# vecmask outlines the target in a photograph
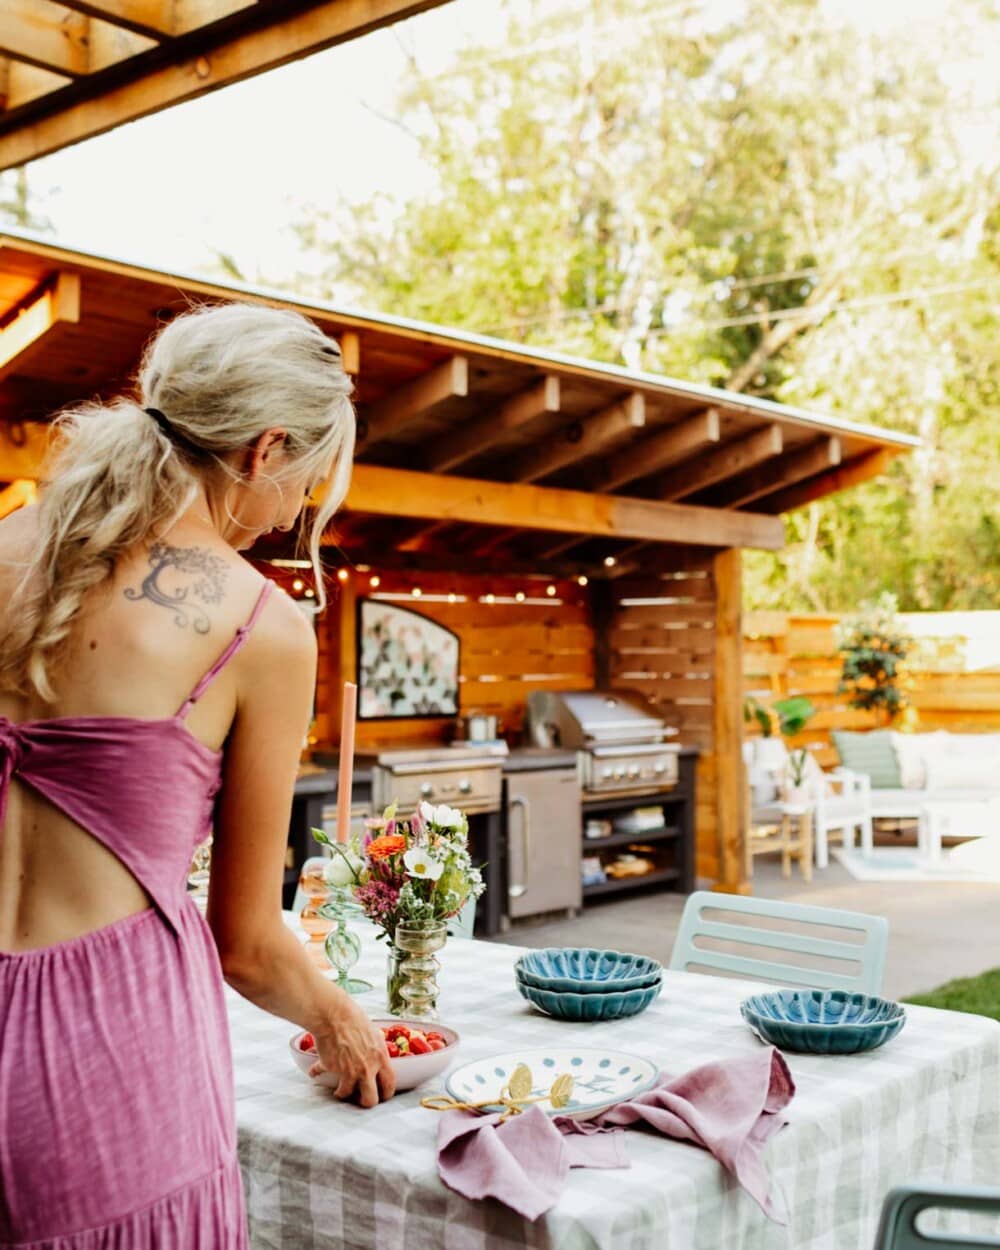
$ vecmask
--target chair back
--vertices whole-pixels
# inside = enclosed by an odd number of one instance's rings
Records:
[[[473,939],[474,933],[477,899],[470,897],[460,911],[446,922],[448,935],[456,938]]]
[[[884,1201],[874,1250],[967,1250],[971,1247],[1000,1247],[1000,1235],[967,1235],[935,1231],[927,1237],[917,1229],[917,1219],[924,1210],[933,1209],[972,1212],[991,1215],[1000,1220],[1000,1188],[959,1188],[943,1185],[926,1184],[901,1186],[890,1191]]]
[[[835,909],[757,898],[701,891],[688,896],[672,952],[670,969],[685,970],[693,965],[762,981],[801,987],[841,990],[876,995],[881,993],[888,938],[888,922],[882,917]],[[794,954],[824,958],[826,966],[818,967],[786,962],[788,954]],[[817,928],[853,931],[856,940],[848,941],[817,934]],[[727,913],[720,919],[707,919],[702,915],[706,910]],[[782,921],[781,928],[765,922]]]

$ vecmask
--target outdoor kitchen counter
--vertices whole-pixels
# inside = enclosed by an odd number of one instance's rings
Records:
[[[575,768],[577,763],[577,755],[574,750],[555,748],[519,747],[511,750],[503,760],[503,772],[507,774],[563,768]]]

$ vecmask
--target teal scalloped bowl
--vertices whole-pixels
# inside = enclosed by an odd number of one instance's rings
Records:
[[[544,948],[527,952],[515,962],[515,974],[521,983],[542,990],[583,994],[604,993],[646,988],[659,983],[663,966],[654,958],[611,950],[591,948]]]
[[[802,1053],[829,1054],[855,1054],[880,1047],[897,1035],[905,1024],[905,1011],[900,1004],[874,996],[842,991],[785,989],[744,999],[740,1007],[743,1018],[758,1036],[781,1049]]]
[[[648,1008],[661,991],[662,983],[659,979],[654,985],[621,991],[609,990],[605,993],[593,994],[562,993],[530,986],[518,979],[517,986],[519,993],[534,1006],[549,1016],[568,1022],[601,1022],[622,1019],[636,1015]]]

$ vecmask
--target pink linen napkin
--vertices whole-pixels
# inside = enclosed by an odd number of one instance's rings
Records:
[[[443,1113],[438,1134],[438,1171],[445,1185],[472,1199],[495,1197],[528,1219],[533,1221],[557,1203],[570,1167],[628,1167],[623,1129],[637,1125],[707,1149],[735,1178],[773,1221],[785,1223],[775,1210],[762,1153],[767,1140],[787,1122],[781,1114],[794,1094],[794,1083],[783,1056],[773,1047],[746,1056],[707,1064],[677,1078],[662,1075],[651,1089],[602,1113],[596,1120],[581,1123],[566,1117],[550,1118],[536,1105],[500,1124],[500,1114],[481,1116],[459,1110]]]

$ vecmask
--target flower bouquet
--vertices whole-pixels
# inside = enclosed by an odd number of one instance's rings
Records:
[[[422,802],[409,820],[399,818],[394,803],[380,817],[367,822],[363,844],[333,842],[320,830],[313,829],[313,836],[334,852],[326,870],[327,881],[336,888],[350,888],[359,905],[389,944],[388,998],[390,1010],[416,1018],[434,1018],[437,989],[434,979],[437,963],[432,954],[444,945],[447,920],[458,914],[470,899],[478,899],[486,889],[479,869],[473,866],[468,847],[468,820],[464,813],[448,806]]]

